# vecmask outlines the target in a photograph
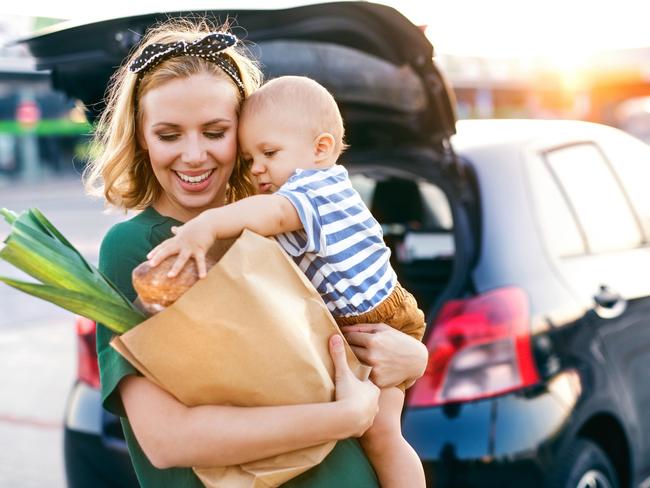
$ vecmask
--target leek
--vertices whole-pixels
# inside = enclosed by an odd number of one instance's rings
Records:
[[[38,281],[28,282],[0,276],[0,281],[14,288],[47,301],[79,315],[101,323],[118,334],[125,332],[146,319],[145,315],[130,302],[103,274],[87,261],[38,209],[33,208],[19,214],[3,208],[0,213],[12,227],[11,233],[5,240],[5,245],[0,251],[0,258]]]

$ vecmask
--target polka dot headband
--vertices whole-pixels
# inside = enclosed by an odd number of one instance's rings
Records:
[[[129,66],[129,71],[140,76],[163,61],[174,57],[185,56],[201,57],[218,65],[233,81],[237,87],[241,96],[245,96],[244,86],[237,66],[232,62],[230,58],[222,53],[225,49],[234,45],[238,42],[237,37],[231,34],[220,32],[213,32],[188,44],[185,40],[169,43],[154,43],[147,46],[143,51]]]

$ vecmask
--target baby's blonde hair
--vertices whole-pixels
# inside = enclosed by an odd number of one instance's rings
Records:
[[[329,91],[313,79],[302,76],[282,76],[268,81],[258,90],[245,100],[242,110],[242,119],[251,114],[256,114],[266,110],[274,110],[278,117],[285,116],[297,118],[301,128],[313,132],[313,138],[324,132],[329,133],[335,138],[335,158],[339,156],[348,147],[344,142],[345,134],[343,120],[335,100]]]
[[[107,202],[124,210],[145,208],[151,205],[159,198],[163,191],[154,174],[147,154],[138,144],[138,134],[142,121],[142,111],[138,105],[147,92],[171,80],[205,73],[230,82],[238,98],[238,113],[243,101],[232,79],[216,64],[199,57],[181,56],[170,58],[140,76],[129,72],[128,67],[142,52],[145,47],[153,43],[167,43],[182,40],[190,42],[216,31],[228,32],[229,28],[227,24],[216,29],[208,20],[172,19],[150,29],[145,35],[142,41],[110,79],[106,108],[100,118],[95,131],[91,160],[84,173],[86,190],[91,194],[103,195]],[[245,96],[250,95],[260,86],[262,75],[256,64],[240,46],[234,46],[223,51],[238,68],[244,87]],[[226,195],[228,203],[255,193],[247,165],[238,158],[229,181]]]

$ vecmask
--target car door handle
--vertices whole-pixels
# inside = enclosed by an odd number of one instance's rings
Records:
[[[622,314],[626,308],[626,300],[618,293],[612,290],[607,285],[601,285],[598,293],[593,297],[597,306],[596,311],[598,315],[604,318],[613,318]]]

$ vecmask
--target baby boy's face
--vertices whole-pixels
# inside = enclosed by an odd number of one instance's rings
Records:
[[[238,131],[240,150],[243,159],[251,165],[251,171],[257,180],[259,193],[272,193],[285,183],[290,176],[298,169],[308,169],[315,168],[315,138],[297,122],[300,118],[291,117],[290,113],[279,110],[263,110],[257,113],[249,113],[240,119]]]

